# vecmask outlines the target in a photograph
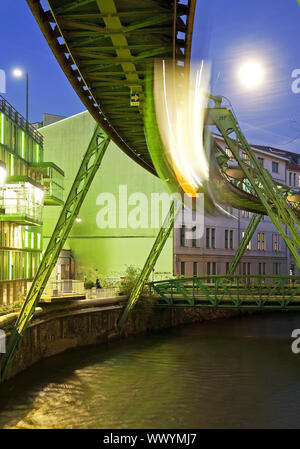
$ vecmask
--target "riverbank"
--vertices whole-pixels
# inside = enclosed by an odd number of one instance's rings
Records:
[[[12,364],[7,373],[7,379],[11,378],[43,359],[63,352],[70,349],[93,345],[105,344],[113,340],[122,339],[129,335],[141,334],[178,326],[240,315],[246,313],[235,310],[215,310],[154,308],[143,302],[131,313],[124,332],[121,336],[117,327],[117,323],[122,313],[127,297],[118,297],[84,300],[70,303],[52,304],[37,308],[34,316],[22,340]],[[0,317],[0,329],[4,330],[8,337],[19,313],[12,313]]]

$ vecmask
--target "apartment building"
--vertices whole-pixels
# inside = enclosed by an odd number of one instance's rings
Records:
[[[43,207],[48,205],[61,206],[63,202],[63,182],[64,172],[52,162],[44,162],[43,136],[19,114],[4,98],[0,96],[0,306],[12,303],[23,298],[26,293],[27,285],[33,278],[40,263],[42,252]]]
[[[185,239],[186,232],[191,229],[187,226],[174,230],[174,274],[188,276],[222,274],[226,273],[252,216],[251,212],[226,207],[226,213],[219,213],[212,215],[205,213],[204,220],[201,224],[202,228],[202,236],[194,239]],[[268,216],[263,216],[261,221],[253,236],[235,273],[240,274],[264,275],[279,274],[300,274],[300,272],[281,237]],[[294,188],[296,195],[299,190],[300,182],[300,155],[269,147],[253,145],[252,150],[260,162],[269,172],[275,181],[281,184]],[[215,136],[218,143],[230,157],[231,155],[221,136]]]

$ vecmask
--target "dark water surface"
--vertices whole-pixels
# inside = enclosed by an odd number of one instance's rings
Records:
[[[203,323],[139,337],[106,346],[93,347],[68,352],[41,362],[0,387],[0,428],[205,428],[300,428],[300,355],[294,355],[291,350],[291,334],[294,328],[300,328],[300,313],[273,313]]]

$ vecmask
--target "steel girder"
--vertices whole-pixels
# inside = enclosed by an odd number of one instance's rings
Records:
[[[237,121],[230,110],[221,106],[221,97],[211,97],[215,102],[215,107],[209,109],[209,115],[211,119],[223,136],[234,157],[242,169],[270,218],[283,239],[299,267],[300,267],[300,256],[298,253],[300,246],[300,229],[299,220],[287,202],[283,193],[279,191],[278,187],[267,170],[263,168],[252,151],[239,126]],[[241,149],[247,155],[248,159],[244,159],[240,154]],[[284,224],[285,224],[291,236],[285,231]]]
[[[149,277],[164,246],[173,228],[176,217],[179,211],[182,207],[181,202],[172,201],[170,209],[168,214],[158,234],[151,250],[143,268],[133,289],[130,295],[128,302],[122,315],[118,323],[118,327],[120,331],[122,331],[130,313],[135,306],[141,295],[144,287],[149,278]]]
[[[16,322],[8,343],[7,351],[1,360],[1,380],[5,377],[6,370],[13,357],[19,341],[33,316],[36,307],[52,272],[56,264],[61,251],[77,216],[91,184],[97,172],[110,141],[108,137],[97,125],[71,188],[67,199],[61,212],[54,231],[50,240],[28,294]]]
[[[179,0],[145,0],[138,2],[134,0],[48,0],[49,10],[43,9],[43,0],[26,0],[55,56],[74,89],[91,114],[101,127],[122,150],[147,170],[156,175],[147,147],[143,127],[145,74],[148,65],[152,66],[155,58],[169,59],[175,56],[175,61],[187,67],[190,61],[192,36],[196,0],[188,0],[183,3]],[[140,107],[130,107],[130,97],[131,89],[136,89],[140,94]]]
[[[254,234],[254,233],[258,226],[261,220],[262,216],[262,215],[258,214],[254,214],[251,218],[251,219],[243,237],[241,241],[233,259],[230,265],[228,270],[227,275],[233,275],[240,261],[243,256],[246,249]]]
[[[239,309],[300,310],[300,276],[238,276],[232,275],[229,280],[227,275],[216,275],[212,276],[202,276],[190,278],[175,279],[150,283],[151,288],[158,296],[153,296],[153,305],[164,307],[182,307],[186,308],[191,307],[214,309],[218,308],[223,309],[230,308]]]

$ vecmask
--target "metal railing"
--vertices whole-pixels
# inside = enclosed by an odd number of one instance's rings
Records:
[[[114,297],[118,295],[118,288],[99,288],[101,289],[91,288],[93,289],[85,290],[85,292],[88,300],[89,299],[96,299],[105,298]]]
[[[85,294],[84,282],[79,280],[72,280],[70,279],[66,280],[49,281],[45,288],[44,295],[53,297],[58,296],[76,295],[81,294]]]
[[[42,146],[43,144],[43,136],[16,110],[4,97],[0,95],[0,112],[2,112],[7,116],[16,124],[32,137],[36,142]]]
[[[159,298],[156,305],[175,306],[213,308],[284,309],[288,308],[300,310],[300,276],[274,275],[266,275],[262,276],[250,275],[239,275],[235,276],[217,275],[210,276],[199,276],[191,278],[179,278],[166,281],[161,281],[150,283],[151,294],[155,293]]]

